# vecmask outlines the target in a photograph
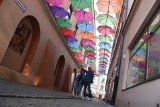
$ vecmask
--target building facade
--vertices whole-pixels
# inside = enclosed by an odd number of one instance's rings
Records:
[[[20,83],[24,84],[37,86],[42,87],[51,88],[49,89],[57,88],[64,91],[71,92],[72,88],[73,79],[70,79],[75,77],[79,67],[75,61],[67,45],[59,28],[55,23],[55,19],[48,10],[48,5],[45,0],[35,0],[31,1],[25,0],[0,0],[0,17],[1,15],[0,24],[0,78],[3,79]],[[69,0],[65,0],[63,6],[67,11],[70,6]],[[75,29],[76,25],[75,19],[71,16],[72,25],[72,29]]]
[[[118,78],[116,89],[117,90],[114,90],[115,85],[112,81],[112,84],[114,84],[113,90],[110,92],[115,95],[111,97],[111,100],[115,100],[115,103],[116,107],[159,107],[160,105],[159,98],[160,100],[159,93],[159,57],[159,45],[158,45],[160,38],[159,40],[160,34],[160,1],[158,0],[126,0],[124,3],[123,18],[121,30],[121,33],[119,34],[120,40],[119,38],[120,42],[119,48],[120,50],[112,54],[118,54],[119,59],[115,59],[117,63],[113,66],[113,64],[111,64],[109,72],[113,72],[111,73],[116,75],[112,76],[107,77],[109,78]],[[130,9],[128,13],[127,14],[126,9]],[[127,8],[131,5],[132,4],[131,8]],[[112,68],[116,68],[114,70],[110,69]],[[114,82],[116,82],[116,79],[114,79]],[[113,59],[111,63],[115,62],[113,61]],[[108,92],[106,95],[107,96]]]

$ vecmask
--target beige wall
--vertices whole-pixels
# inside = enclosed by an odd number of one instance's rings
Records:
[[[160,87],[159,80],[155,80],[150,82],[145,83],[123,91],[121,90],[126,88],[126,84],[128,68],[129,58],[129,46],[133,44],[138,36],[139,36],[142,30],[155,10],[158,6],[159,4],[158,0],[157,1],[156,3],[156,0],[142,0],[134,17],[132,22],[131,22],[129,27],[125,35],[123,51],[123,55],[124,55],[127,57],[122,59],[121,71],[119,83],[117,96],[116,101],[116,107],[156,107],[156,104],[159,103],[160,96],[159,88],[157,87]]]
[[[35,76],[38,72],[40,65],[42,62],[42,58],[49,39],[53,45],[52,51],[50,52],[55,52],[53,57],[50,59],[54,60],[53,63],[55,65],[50,66],[52,71],[49,72],[51,73],[46,75],[53,75],[56,65],[58,60],[61,55],[64,55],[65,59],[65,64],[63,72],[61,78],[60,83],[60,87],[63,87],[63,84],[65,77],[67,74],[68,73],[66,69],[68,69],[67,68],[69,64],[71,68],[70,71],[71,72],[77,67],[72,58],[68,52],[62,39],[58,36],[59,34],[56,28],[53,27],[56,25],[52,24],[51,25],[51,20],[45,12],[46,11],[42,5],[42,0],[36,0],[32,1],[24,0],[22,1],[23,3],[26,7],[26,11],[24,12],[22,12],[15,2],[10,0],[4,0],[0,6],[0,13],[1,17],[0,24],[0,63],[2,60],[3,59],[8,47],[8,45],[14,33],[17,26],[21,20],[22,19],[26,16],[33,16],[39,22],[40,32],[40,38],[37,49],[36,48],[35,54],[32,61],[31,66],[32,75],[34,75]],[[50,84],[54,82],[50,81],[49,81],[47,82],[51,82]],[[20,68],[16,69],[14,70],[20,70],[18,69]],[[19,64],[22,64],[20,61]],[[0,72],[4,72],[2,71],[0,71]],[[51,54],[53,53],[48,53]]]

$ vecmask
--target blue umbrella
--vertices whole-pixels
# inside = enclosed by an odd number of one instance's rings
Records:
[[[78,44],[76,43],[78,42],[68,42],[69,47],[74,48],[79,48]]]
[[[140,49],[134,48],[133,52],[136,52],[136,54],[141,55],[145,55],[146,54],[146,50],[141,48]],[[137,52],[137,50],[138,50],[138,51]]]
[[[77,25],[78,28],[83,31],[90,31],[94,30],[94,27],[88,22],[78,22]]]
[[[78,41],[75,37],[71,36],[65,36],[66,41],[69,42],[77,42]]]
[[[87,64],[93,65],[97,65],[95,63],[91,62],[87,62]]]
[[[63,7],[57,6],[50,6],[50,9],[51,13],[55,15],[55,16],[64,17],[68,15],[68,13]]]
[[[100,48],[105,49],[111,49],[112,47],[109,43],[105,42],[101,42],[98,44]]]

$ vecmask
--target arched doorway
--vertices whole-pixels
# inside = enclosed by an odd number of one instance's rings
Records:
[[[63,71],[65,63],[65,59],[63,55],[62,54],[58,60],[54,74],[55,78],[54,87],[57,87],[58,88],[60,84],[61,78]]]
[[[39,42],[40,34],[40,29],[39,24],[36,18],[32,16],[26,16],[21,20],[17,26],[17,27],[10,42],[3,58],[1,62],[1,65],[11,69],[20,73],[23,73],[25,75],[29,75],[29,71],[31,71],[31,64]]]
[[[0,6],[1,4],[3,0],[0,0]]]

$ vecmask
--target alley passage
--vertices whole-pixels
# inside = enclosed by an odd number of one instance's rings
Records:
[[[6,81],[4,80],[0,80],[0,107],[114,107],[107,104],[103,101],[96,99],[92,99],[92,101],[88,101],[73,97],[71,93],[67,93],[63,92],[50,90],[45,88],[38,88],[33,86],[29,86],[17,83]]]

